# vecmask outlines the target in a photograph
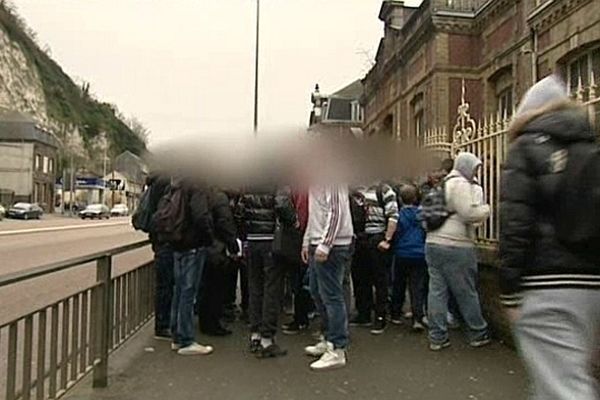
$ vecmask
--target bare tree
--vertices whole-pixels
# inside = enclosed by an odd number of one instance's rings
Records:
[[[124,121],[129,128],[134,132],[139,139],[141,139],[144,144],[148,144],[148,140],[150,135],[150,130],[138,119],[134,116],[124,119]]]

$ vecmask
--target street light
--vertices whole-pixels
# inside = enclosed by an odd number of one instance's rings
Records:
[[[259,55],[260,21],[260,0],[256,0],[256,32],[255,65],[255,79],[254,102],[254,135],[256,138],[258,131],[258,84],[259,78]]]

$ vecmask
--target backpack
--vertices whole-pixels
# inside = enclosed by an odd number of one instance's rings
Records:
[[[430,189],[421,201],[421,212],[420,216],[423,227],[427,232],[432,232],[441,228],[447,220],[453,213],[448,210],[446,198],[446,183],[448,179],[444,179],[440,184]]]
[[[596,262],[600,260],[600,149],[596,143],[588,142],[579,142],[568,146],[568,156],[565,169],[556,193],[556,202],[554,227],[557,239],[569,250],[585,259]]]
[[[132,220],[132,224],[135,230],[140,230],[146,233],[150,233],[152,228],[153,213],[150,209],[150,194],[151,188],[149,188],[141,195],[140,202],[131,219]]]
[[[187,223],[186,213],[187,209],[186,192],[181,184],[174,184],[172,183],[163,197],[159,201],[156,213],[154,214],[153,223],[154,231],[157,235],[160,242],[175,243],[183,240]]]

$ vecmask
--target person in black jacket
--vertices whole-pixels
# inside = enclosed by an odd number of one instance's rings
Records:
[[[212,187],[208,192],[208,198],[215,238],[212,246],[207,249],[208,256],[202,279],[197,304],[200,330],[210,336],[225,336],[233,333],[223,326],[221,320],[223,315],[228,275],[232,257],[236,256],[240,250],[237,241],[237,231],[227,195],[216,187]]]
[[[198,344],[195,340],[193,316],[194,316],[194,304],[207,256],[207,248],[213,245],[213,237],[212,224],[207,189],[200,185],[186,180],[178,179],[171,179],[171,190],[183,190],[186,223],[181,240],[171,243],[174,250],[174,291],[171,318],[171,330],[173,337],[172,348],[182,355],[204,355],[212,353],[213,347]]]
[[[515,335],[532,380],[536,399],[572,400],[597,400],[595,382],[590,372],[590,362],[600,321],[600,266],[592,264],[570,251],[557,239],[555,225],[558,218],[555,197],[562,188],[561,181],[569,156],[569,145],[588,141],[590,146],[596,146],[595,135],[585,111],[570,101],[564,84],[555,75],[538,82],[524,97],[511,128],[512,141],[504,168],[502,180],[500,212],[500,281],[502,292],[501,299],[514,326]]]
[[[161,242],[156,234],[150,230],[149,236],[154,254],[154,263],[156,272],[155,279],[155,338],[159,340],[171,340],[170,324],[171,314],[171,306],[173,291],[173,249],[169,243]],[[146,182],[149,192],[149,208],[151,215],[156,212],[160,199],[165,193],[170,183],[170,177],[164,173],[156,172],[152,172],[148,177]]]
[[[273,258],[273,245],[278,219],[293,220],[295,213],[290,201],[285,201],[285,196],[278,195],[276,189],[269,187],[262,187],[248,191],[241,196],[236,213],[244,231],[248,245],[248,260],[249,306],[250,328],[251,332],[250,341],[250,350],[260,358],[269,358],[282,356],[288,353],[279,347],[274,340],[277,329],[283,291],[283,283],[284,269],[276,265]]]

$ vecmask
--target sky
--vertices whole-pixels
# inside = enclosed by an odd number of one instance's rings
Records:
[[[19,12],[38,35],[40,44],[50,47],[52,56],[72,78],[91,83],[91,90],[100,100],[116,104],[125,115],[137,117],[151,130],[150,146],[192,135],[206,137],[234,132],[251,132],[253,120],[255,0],[14,0]],[[273,132],[306,127],[311,107],[310,96],[315,84],[319,82],[322,93],[332,93],[366,74],[383,32],[383,24],[377,19],[381,0],[261,0],[261,19],[259,107],[259,130]],[[415,6],[419,0],[404,2]]]

